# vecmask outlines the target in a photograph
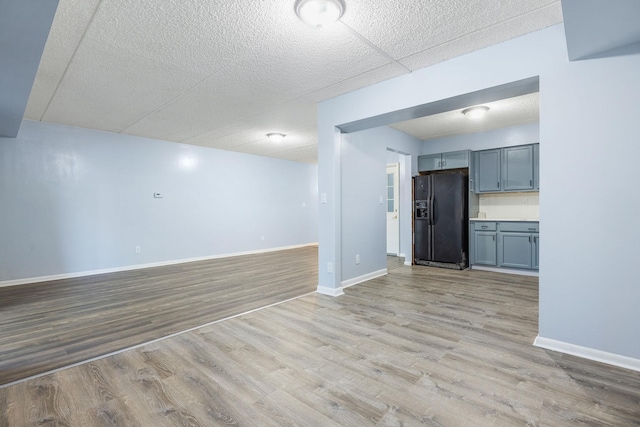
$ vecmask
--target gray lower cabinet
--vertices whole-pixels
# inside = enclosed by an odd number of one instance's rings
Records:
[[[493,266],[497,266],[497,224],[494,222],[475,222],[471,224],[471,263],[474,264]]]
[[[418,156],[418,166],[419,172],[463,168],[469,167],[469,150],[462,150],[462,151],[425,155]]]
[[[472,221],[470,225],[470,242],[471,252],[470,256],[471,264],[510,268],[535,270],[539,269],[539,222],[531,222],[507,221],[502,222],[482,221]]]
[[[475,237],[474,251],[475,257],[475,264],[494,266],[497,266],[497,245],[496,232],[485,232],[479,231],[474,233]]]
[[[533,255],[532,244],[532,238],[530,234],[523,233],[501,232],[500,235],[500,266],[514,268],[532,268]]]

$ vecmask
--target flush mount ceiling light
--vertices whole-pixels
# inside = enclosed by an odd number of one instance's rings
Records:
[[[269,139],[269,140],[275,143],[279,143],[280,142],[284,139],[286,135],[282,133],[269,133],[266,135]]]
[[[480,119],[485,116],[489,109],[489,107],[485,106],[475,106],[477,107],[472,107],[464,109],[462,112],[466,117],[473,120],[477,120]]]
[[[294,7],[296,14],[305,22],[318,28],[323,28],[334,23],[343,15],[345,8],[344,2],[341,0],[296,0]]]

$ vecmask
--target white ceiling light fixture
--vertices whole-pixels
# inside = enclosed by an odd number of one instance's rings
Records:
[[[474,120],[478,120],[484,117],[490,108],[486,106],[475,106],[477,107],[472,107],[462,110],[462,114],[463,114],[468,118]]]
[[[282,141],[285,137],[286,135],[282,133],[269,133],[265,136],[267,136],[271,142],[278,143]]]
[[[315,27],[320,29],[330,25],[337,21],[343,14],[346,6],[342,0],[296,0],[294,7],[296,14],[305,22]]]

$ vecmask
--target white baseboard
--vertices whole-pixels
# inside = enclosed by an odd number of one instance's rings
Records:
[[[406,261],[405,260],[404,265],[409,266],[413,265],[412,264],[412,262],[410,261]]]
[[[185,259],[165,261],[161,262],[133,265],[104,269],[95,270],[61,274],[46,276],[33,277],[13,280],[0,281],[0,287],[12,286],[19,285],[65,279],[75,278],[95,275],[134,270],[171,265],[224,258],[247,255],[251,255],[278,251],[313,246],[317,246],[318,243],[304,244],[240,252],[215,255]]]
[[[380,270],[347,280],[341,282],[342,288],[346,288],[378,277],[380,277],[388,274],[387,268]]]
[[[398,257],[406,258],[406,255],[404,253],[400,253],[399,252]]]
[[[320,286],[317,287],[317,292],[321,294],[336,297],[344,294],[343,289],[342,287],[336,288],[332,288]]]
[[[640,371],[640,359],[633,358],[603,351],[551,339],[537,336],[534,342],[534,346],[563,353],[611,365],[636,371]]]
[[[530,270],[522,270],[510,268],[502,268],[476,265],[472,265],[469,269],[477,270],[494,272],[511,274],[518,275],[528,276],[539,277],[539,272]]]

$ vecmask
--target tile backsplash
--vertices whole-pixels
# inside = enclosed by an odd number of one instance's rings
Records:
[[[479,217],[485,216],[486,218],[507,219],[526,219],[539,220],[539,192],[524,192],[522,193],[501,193],[479,194]]]

